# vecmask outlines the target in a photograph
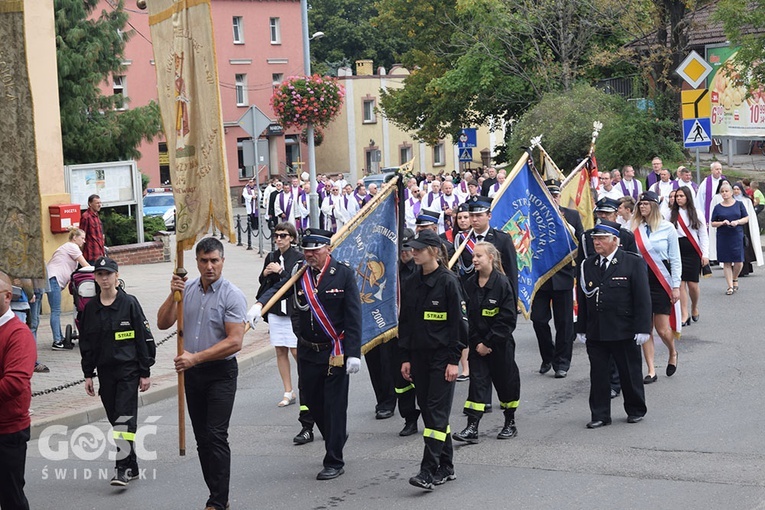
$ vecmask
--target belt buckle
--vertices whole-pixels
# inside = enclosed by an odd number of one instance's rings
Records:
[[[319,344],[314,343],[310,343],[310,348],[316,352],[320,352],[320,348]]]

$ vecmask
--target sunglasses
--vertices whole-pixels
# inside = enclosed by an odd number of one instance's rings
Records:
[[[276,238],[281,239],[291,237],[290,234],[284,233],[276,233],[275,236]]]

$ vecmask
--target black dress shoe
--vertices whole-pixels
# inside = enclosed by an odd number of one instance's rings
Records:
[[[611,424],[611,420],[594,420],[588,423],[587,423],[586,427],[589,429],[594,429],[603,427]]]
[[[312,429],[305,427],[293,438],[293,443],[299,445],[303,445],[312,442],[314,439],[314,435]]]
[[[394,414],[393,410],[389,410],[385,409],[387,410],[382,410],[376,411],[376,413],[375,417],[379,420],[391,418]]]
[[[550,363],[542,363],[540,367],[539,372],[541,374],[545,374],[548,372],[552,369],[552,364]]]
[[[559,378],[561,379],[566,377],[567,375],[567,371],[565,370],[557,370],[556,369],[554,378]]]
[[[666,374],[669,378],[670,377],[676,373],[677,367],[678,356],[676,353],[675,360],[675,364],[669,363],[668,364],[666,368]]]
[[[337,468],[325,467],[319,472],[317,476],[317,480],[330,480],[338,477],[344,473],[344,468]]]
[[[632,424],[637,423],[643,420],[643,416],[628,416],[627,421],[627,423],[631,423]]]
[[[646,384],[650,384],[653,383],[657,381],[657,375],[654,374],[653,376],[647,375],[645,376],[643,381],[645,385]]]
[[[405,425],[401,431],[399,432],[399,436],[405,437],[416,434],[418,432],[418,428],[417,421],[413,420],[414,421],[409,421],[405,423]]]

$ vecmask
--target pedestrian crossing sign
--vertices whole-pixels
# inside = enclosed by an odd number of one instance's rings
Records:
[[[459,150],[459,161],[462,162],[472,162],[473,159],[472,154],[472,149],[470,148],[464,148]]]
[[[703,118],[683,119],[683,131],[684,147],[686,148],[703,147],[708,147],[712,145],[711,134],[711,121],[709,117]]]

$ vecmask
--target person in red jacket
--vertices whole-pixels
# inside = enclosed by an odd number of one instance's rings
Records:
[[[30,423],[29,408],[31,400],[31,378],[33,374],[36,357],[36,345],[30,329],[16,317],[10,307],[12,296],[12,283],[7,274],[0,272],[0,509],[29,510],[29,505],[23,490],[25,483],[24,477],[27,443],[30,438]]]

